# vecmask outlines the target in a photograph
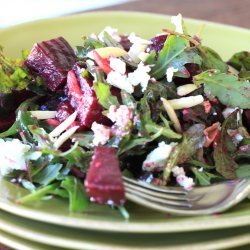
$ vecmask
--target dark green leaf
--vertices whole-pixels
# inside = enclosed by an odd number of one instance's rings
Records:
[[[217,146],[214,151],[214,157],[216,169],[221,175],[228,179],[235,179],[236,177],[236,173],[235,171],[238,166],[236,162],[234,160],[232,156],[232,154],[236,151],[236,147],[233,142],[232,137],[229,136],[227,131],[230,129],[234,130],[238,128],[239,125],[237,121],[237,116],[240,116],[240,112],[241,111],[237,110],[227,117],[227,119],[223,122],[221,130],[220,138],[218,142]]]
[[[202,66],[203,70],[214,69],[220,70],[221,72],[225,72],[228,70],[228,66],[215,51],[208,47],[202,46],[198,46],[198,49],[202,58]]]
[[[62,188],[66,189],[69,194],[69,203],[70,201],[69,207],[70,211],[75,212],[81,212],[85,210],[88,206],[88,197],[83,187],[83,183],[75,177],[71,176],[68,176],[62,181],[61,186]]]
[[[155,60],[155,52],[152,53],[146,61],[146,64],[154,64],[150,72],[150,75],[156,79],[159,79],[165,76],[167,68],[172,66],[176,59],[179,63],[179,59],[176,57],[181,55],[187,47],[188,46],[188,42],[185,38],[175,35],[169,35],[164,45],[164,46],[160,52],[156,61]]]
[[[239,81],[235,75],[229,74],[221,73],[217,70],[214,71],[207,71],[195,76],[194,79],[194,83],[198,85],[204,83],[204,91],[208,97],[212,98],[216,96],[219,98],[220,102],[227,106],[234,107],[238,107],[244,109],[250,109],[250,81]]]
[[[211,184],[213,179],[223,179],[222,177],[211,173],[209,173],[205,171],[199,171],[199,170],[195,168],[191,168],[191,169],[194,174],[199,185],[204,186],[210,185]]]
[[[100,82],[96,82],[98,83],[94,83],[94,89],[97,96],[99,102],[104,108],[109,109],[109,108],[111,105],[115,105],[115,106],[119,107],[119,103],[116,96],[113,96],[110,91],[110,86],[107,84]]]
[[[230,58],[230,59],[228,63],[233,66],[233,67],[239,71],[243,68],[248,71],[250,71],[250,52],[244,51],[236,53]]]
[[[173,168],[179,164],[183,163],[188,160],[196,153],[198,149],[203,147],[205,141],[203,132],[205,128],[206,127],[202,124],[196,124],[192,126],[183,134],[183,139],[181,143],[177,144],[172,151],[165,167],[163,173],[163,178],[165,182],[167,182],[169,178],[171,172]]]

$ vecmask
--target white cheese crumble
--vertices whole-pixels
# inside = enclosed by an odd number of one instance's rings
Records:
[[[175,29],[176,32],[182,34],[183,34],[182,20],[182,16],[183,15],[179,14],[176,16],[172,16],[171,19],[171,23],[175,25],[176,28]]]
[[[111,57],[110,60],[110,67],[115,71],[121,74],[125,74],[126,72],[126,63],[120,59],[119,58]]]
[[[141,84],[142,90],[143,93],[146,89],[148,84],[148,82],[150,79],[150,75],[147,73],[149,73],[151,69],[149,65],[145,66],[141,61],[138,65],[137,69],[133,72],[128,74],[128,81],[134,86],[138,86],[136,85]]]
[[[126,91],[131,94],[134,90],[134,88],[127,80],[127,79],[126,75],[123,75],[116,71],[111,71],[107,76],[107,83],[118,88]]]
[[[104,30],[99,33],[98,38],[100,41],[104,42],[104,33],[107,32],[112,38],[118,42],[122,41],[121,40],[121,38],[118,33],[118,29],[113,28],[109,26],[108,26],[104,28]]]
[[[128,134],[130,130],[130,126],[132,125],[133,112],[131,108],[129,106],[125,105],[120,105],[120,107],[118,109],[115,105],[111,105],[109,109],[109,111],[106,116],[112,121],[115,123],[112,127],[112,132],[117,135],[122,137]]]
[[[134,63],[138,63],[142,60],[140,58],[142,54],[143,52],[144,54],[146,47],[147,49],[147,45],[138,43],[133,43],[128,52],[128,55]]]
[[[168,67],[170,68],[167,68],[166,74],[167,80],[168,82],[172,82],[173,78],[175,72],[179,72],[177,71],[179,70],[173,67]]]
[[[20,140],[16,139],[14,139],[10,141],[5,141],[2,139],[0,139],[0,159],[1,163],[0,168],[0,175],[3,176],[7,175],[13,171],[14,170],[21,170],[25,171],[27,168],[26,169],[26,164],[25,153],[26,153],[30,150],[30,146],[28,145],[23,144]]]
[[[175,178],[176,176],[176,179],[177,183],[185,189],[188,190],[192,189],[192,188],[194,185],[195,184],[193,178],[189,177],[187,177],[185,172],[183,168],[181,167],[175,166],[172,170],[172,172],[174,176]]]
[[[150,41],[137,36],[136,36],[134,32],[132,32],[128,37],[128,39],[131,43],[136,44],[134,43],[140,44],[142,44],[149,45],[153,43]]]
[[[157,148],[150,152],[147,156],[145,161],[144,161],[142,166],[143,170],[151,172],[155,171],[159,171],[163,169],[170,154],[172,150],[177,144],[178,143],[173,143],[167,144],[163,141],[159,143]]]
[[[102,145],[106,144],[111,136],[111,129],[108,127],[101,124],[99,124],[96,122],[95,121],[92,125],[91,129],[94,133],[94,136],[93,143],[95,146]]]

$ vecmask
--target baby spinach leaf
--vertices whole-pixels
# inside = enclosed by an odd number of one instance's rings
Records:
[[[217,69],[221,71],[221,72],[225,72],[228,70],[228,66],[215,51],[208,47],[204,46],[199,46],[197,47],[200,53],[200,55],[202,59],[202,69],[204,70],[213,69]]]
[[[193,80],[196,85],[204,84],[204,91],[206,95],[212,99],[214,96],[218,97],[221,103],[227,106],[234,107],[238,107],[244,109],[250,109],[250,81],[239,81],[235,75],[223,73],[217,70],[214,71],[206,71],[200,74],[195,76]]]
[[[49,184],[53,181],[59,176],[60,172],[61,169],[63,165],[59,163],[55,163],[57,164],[51,164],[47,166],[41,171],[39,173],[32,177],[33,182],[38,183],[41,185],[45,186]]]
[[[88,197],[83,187],[83,183],[81,183],[81,181],[75,177],[71,176],[67,176],[65,179],[65,180],[62,181],[61,186],[63,188],[69,193],[69,203],[70,201],[69,207],[70,211],[75,212],[81,212],[85,210],[88,206]]]

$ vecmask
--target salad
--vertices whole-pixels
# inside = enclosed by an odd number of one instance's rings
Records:
[[[98,34],[92,34],[83,37],[82,44],[73,49],[66,40],[62,37],[36,43],[30,51],[22,50],[22,58],[10,59],[4,55],[3,48],[0,49],[0,177],[28,189],[30,193],[16,201],[21,204],[29,204],[35,201],[60,197],[69,201],[69,210],[73,212],[84,212],[92,201],[117,208],[126,216],[125,203],[126,205],[125,191],[122,176],[134,178],[159,186],[179,186],[188,190],[196,186],[203,186],[229,179],[250,177],[250,52],[244,51],[235,54],[226,62],[212,49],[203,45],[201,37],[189,35],[180,14],[171,18],[175,30],[165,28],[149,40],[134,33],[120,34],[116,28],[107,27]]]

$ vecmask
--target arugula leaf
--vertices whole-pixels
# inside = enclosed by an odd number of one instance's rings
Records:
[[[55,180],[59,175],[63,165],[59,163],[55,163],[57,164],[51,164],[47,166],[41,171],[39,173],[32,177],[32,181],[41,185],[45,186],[49,184]]]
[[[218,172],[223,176],[228,179],[235,179],[236,177],[236,173],[235,171],[238,166],[238,165],[234,160],[232,156],[232,154],[236,151],[236,147],[233,142],[232,137],[229,136],[227,131],[230,129],[235,130],[233,129],[237,129],[239,125],[237,121],[237,116],[240,115],[240,112],[241,111],[237,110],[234,112],[229,116],[225,120],[222,125],[220,137],[217,146],[214,151],[214,159],[217,172]]]
[[[109,109],[109,108],[111,105],[115,105],[115,106],[119,107],[119,103],[116,96],[114,96],[111,94],[110,87],[109,85],[101,82],[95,82],[93,86],[99,102],[104,108]]]
[[[62,181],[61,186],[63,188],[69,193],[69,203],[70,201],[69,207],[70,211],[75,212],[81,212],[85,210],[88,206],[88,197],[83,187],[83,183],[82,183],[75,177],[71,176],[67,176],[65,179],[65,180]]]
[[[169,159],[168,157],[167,163],[163,171],[163,179],[166,183],[167,182],[171,173],[172,169],[177,165],[183,163],[193,156],[199,148],[202,148],[205,142],[204,136],[203,132],[205,128],[205,125],[201,124],[196,124],[192,126],[188,129],[188,130],[184,132],[182,142],[175,146],[171,153]]]
[[[177,62],[181,63],[177,56],[180,56],[188,46],[188,40],[182,37],[175,35],[169,35],[164,45],[157,58],[157,60],[155,60],[155,51],[153,51],[147,59],[145,63],[146,64],[150,65],[154,65],[150,71],[150,75],[156,79],[159,79],[165,76],[167,68],[170,67],[176,63],[177,66],[178,64]]]
[[[0,92],[7,93],[11,93],[13,89],[14,90],[21,90],[26,88],[30,81],[30,80],[24,68],[20,66],[24,63],[19,59],[15,60],[12,60],[6,57],[3,52],[3,49],[0,45],[0,83],[1,81],[0,88]]]
[[[84,36],[83,39],[83,46],[76,46],[76,56],[80,59],[85,59],[88,53],[94,49],[105,47],[105,44],[98,40],[93,38]]]
[[[193,80],[195,84],[199,86],[199,85],[204,84],[204,91],[207,96],[212,99],[216,96],[218,97],[221,103],[227,106],[234,107],[238,107],[244,109],[250,109],[250,81],[239,81],[235,75],[222,73],[217,70],[212,71],[206,71],[200,74],[195,76]]]
[[[59,185],[59,183],[54,183],[38,189],[33,193],[27,195],[17,200],[17,203],[21,204],[25,204],[40,200],[46,196],[47,195],[53,193],[53,191],[57,189]]]
[[[214,69],[220,70],[222,72],[226,72],[228,69],[228,65],[221,59],[222,58],[218,55],[219,54],[210,48],[205,46],[201,46],[201,45],[197,47],[200,53],[200,55],[202,59],[202,68],[203,70]]]
[[[231,65],[236,69],[239,71],[243,68],[248,71],[250,71],[250,52],[244,51],[236,53],[230,58],[231,59],[227,62]]]
[[[34,140],[35,140],[43,147],[52,146],[52,143],[48,134],[43,128],[40,128],[34,125],[28,125],[28,128],[31,133],[32,133]]]

